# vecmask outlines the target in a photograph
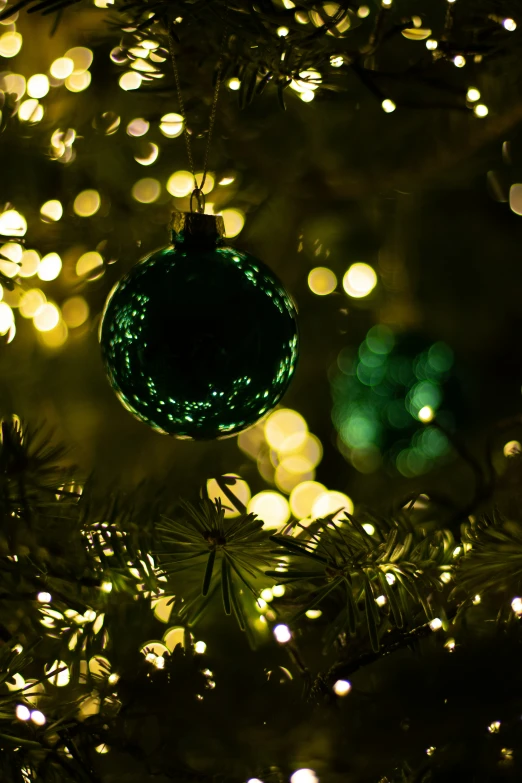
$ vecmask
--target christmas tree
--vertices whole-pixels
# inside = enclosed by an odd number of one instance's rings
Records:
[[[520,56],[522,17],[514,0],[369,0],[368,4],[306,0],[25,0],[11,5],[0,0],[0,420],[0,780],[9,783],[422,783],[521,780],[522,680],[520,670],[522,587],[519,217],[522,213]]]

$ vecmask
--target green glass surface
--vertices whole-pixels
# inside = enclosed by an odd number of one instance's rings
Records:
[[[181,241],[150,254],[130,270],[111,292],[106,304],[100,331],[101,348],[110,383],[123,405],[140,420],[159,431],[183,438],[210,439],[233,435],[251,426],[275,406],[284,394],[295,369],[298,349],[298,335],[295,308],[281,283],[265,264],[250,255],[219,244],[200,246]]]

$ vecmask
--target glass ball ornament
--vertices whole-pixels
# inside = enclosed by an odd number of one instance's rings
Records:
[[[131,268],[109,294],[100,326],[100,340],[103,358],[110,383],[124,407],[136,417],[156,430],[179,438],[204,440],[232,436],[254,424],[278,404],[289,384],[295,369],[298,352],[298,333],[295,307],[280,281],[266,265],[249,254],[225,245],[223,218],[194,212],[173,214],[171,245],[151,253]]]

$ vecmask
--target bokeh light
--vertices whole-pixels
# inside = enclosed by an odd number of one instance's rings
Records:
[[[225,227],[225,236],[231,238],[237,236],[243,228],[245,220],[245,216],[239,209],[224,209],[220,214],[222,215]]]
[[[291,511],[295,518],[302,519],[311,515],[314,504],[318,498],[327,491],[324,485],[315,481],[303,481],[296,486],[291,492],[289,501]]]
[[[141,203],[146,203],[146,204],[155,202],[159,198],[161,191],[161,186],[158,180],[153,178],[144,178],[137,181],[132,188],[132,195],[135,200]]]
[[[13,209],[10,209],[0,214],[0,235],[7,236],[20,237],[24,236],[27,230],[27,223],[24,217],[17,211]]]
[[[35,74],[27,80],[27,94],[32,98],[38,99],[42,98],[48,94],[50,86],[48,77],[44,74]]]
[[[25,122],[38,123],[43,117],[44,113],[44,109],[37,99],[27,99],[21,103],[18,109],[18,115],[19,119]]]
[[[62,315],[65,322],[69,328],[77,328],[87,321],[89,314],[89,306],[86,300],[80,296],[73,296],[66,300],[62,305]]]
[[[76,71],[66,78],[65,83],[66,88],[71,92],[76,93],[80,92],[88,88],[91,82],[91,74],[89,71],[85,71],[78,73]]]
[[[24,95],[26,91],[26,80],[22,75],[14,73],[5,73],[0,76],[0,87],[6,92],[14,93],[18,99],[21,99]]]
[[[211,500],[219,499],[225,510],[225,517],[228,518],[238,517],[240,513],[220,488],[215,478],[207,480],[207,489],[208,495]],[[246,481],[236,474],[226,474],[237,479],[234,484],[227,484],[228,490],[246,507],[251,497],[251,491]]]
[[[280,450],[284,450],[284,445],[288,438],[293,438],[291,442],[294,449],[305,443],[308,432],[308,428],[305,419],[296,411],[289,409],[279,409],[270,414],[267,419],[264,426],[264,431],[265,437],[268,443],[273,449]]]
[[[21,277],[28,278],[33,276],[37,273],[40,262],[40,257],[37,251],[31,249],[23,251],[18,273]]]
[[[41,259],[37,272],[39,278],[44,281],[50,281],[56,279],[60,273],[62,266],[62,261],[60,257],[57,253],[53,252],[46,255]]]
[[[12,309],[6,302],[0,301],[0,334],[3,335],[7,333],[11,328],[14,322],[14,314]]]
[[[127,134],[134,137],[140,137],[144,135],[148,132],[150,126],[149,122],[142,118],[137,118],[128,123],[127,128]]]
[[[350,682],[346,680],[337,680],[333,686],[333,690],[336,695],[340,697],[344,697],[350,692],[352,687]]]
[[[22,36],[20,33],[13,31],[9,31],[0,35],[0,57],[10,58],[16,56],[21,50],[23,41]]]
[[[142,141],[140,145],[140,151],[133,158],[141,165],[145,166],[152,165],[157,160],[159,153],[159,146],[151,142]]]
[[[383,109],[385,113],[391,113],[395,111],[396,109],[396,105],[393,100],[389,99],[386,99],[382,101],[382,109]]]
[[[183,133],[184,125],[183,117],[179,114],[175,113],[169,113],[161,117],[160,126],[160,130],[162,134],[168,138],[175,138],[179,136]]]
[[[97,251],[90,251],[83,254],[78,260],[76,264],[76,273],[79,277],[89,275],[90,279],[94,279],[102,274],[104,270],[103,258]]]
[[[130,91],[138,89],[141,85],[142,81],[142,76],[138,72],[134,71],[127,71],[120,77],[119,82],[119,86],[125,91]]]
[[[484,104],[477,104],[474,108],[474,112],[477,117],[482,118],[486,117],[488,115],[489,111],[488,107]]]
[[[79,193],[75,198],[73,207],[74,211],[78,216],[85,217],[90,217],[97,213],[101,205],[101,200],[100,195],[97,190],[88,189]]]
[[[325,267],[318,267],[313,269],[312,269],[308,276],[308,284],[310,289],[314,294],[322,296],[327,295],[333,292],[337,285],[337,278],[333,271]]]
[[[58,324],[50,330],[42,331],[38,334],[39,341],[48,348],[53,349],[57,349],[61,347],[66,343],[68,335],[68,327],[61,319]]]
[[[73,59],[69,57],[62,57],[57,59],[50,65],[50,73],[55,79],[64,80],[73,73],[75,66]]]
[[[78,46],[80,47],[74,47],[68,50],[65,54],[65,58],[71,59],[74,64],[74,73],[79,74],[88,70],[93,60],[93,54],[91,50],[86,47]]]
[[[479,90],[478,89],[474,87],[470,87],[467,92],[467,100],[471,102],[475,102],[479,100],[481,96],[481,94]]]
[[[25,318],[33,318],[46,303],[46,298],[44,293],[38,289],[30,289],[24,293],[20,301],[19,310],[21,315]]]
[[[264,490],[253,496],[249,502],[247,508],[248,512],[256,514],[263,522],[265,529],[277,529],[286,523],[290,517],[290,507],[285,497],[281,494],[275,491],[269,490]]]
[[[49,331],[58,325],[60,318],[60,313],[58,309],[54,304],[48,302],[41,306],[33,318],[33,322],[36,329],[41,332]]]
[[[167,647],[170,652],[173,652],[178,643],[184,647],[184,643],[185,631],[183,627],[178,626],[170,628],[166,631],[163,637],[163,641]]]
[[[166,187],[168,192],[173,196],[181,198],[190,194],[193,190],[195,186],[193,175],[188,171],[181,170],[174,173],[168,179]]]
[[[273,632],[276,641],[282,644],[288,643],[291,640],[292,636],[291,632],[288,626],[284,624],[279,624],[274,627]]]
[[[313,519],[319,519],[335,513],[334,520],[337,520],[343,517],[345,513],[352,514],[354,509],[353,501],[346,494],[336,491],[331,491],[327,490],[317,497],[313,503],[311,515]]]
[[[514,184],[510,186],[509,197],[509,205],[512,212],[518,215],[522,215],[522,184]]]
[[[63,214],[63,206],[59,200],[51,200],[44,203],[40,209],[40,213],[43,218],[49,221],[56,221],[60,220]]]
[[[313,770],[307,768],[303,768],[295,771],[290,778],[290,783],[319,783],[319,779]]]
[[[367,264],[363,263],[355,263],[348,269],[343,278],[343,288],[348,295],[354,298],[362,298],[370,294],[377,284],[377,276],[373,268]]]

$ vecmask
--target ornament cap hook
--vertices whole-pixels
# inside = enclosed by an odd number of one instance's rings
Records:
[[[191,213],[195,213],[194,212],[202,214],[205,212],[205,196],[201,188],[197,187],[193,190],[190,199],[190,207]],[[194,198],[196,202],[196,207],[194,210]]]
[[[173,244],[190,242],[192,243],[214,245],[222,239],[225,235],[225,228],[222,216],[218,215],[210,215],[198,211],[198,212],[173,212],[170,227]]]

